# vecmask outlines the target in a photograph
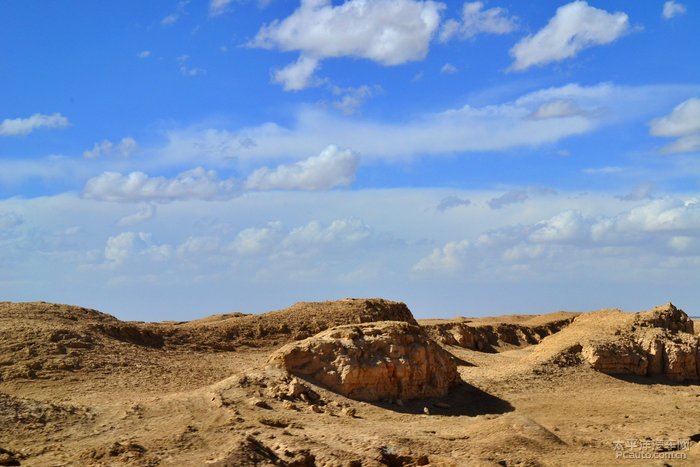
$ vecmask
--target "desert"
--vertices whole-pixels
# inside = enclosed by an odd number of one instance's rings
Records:
[[[0,304],[0,465],[43,466],[206,466],[421,466],[700,465],[700,338],[694,322],[685,312],[670,303],[640,312],[605,310],[473,318],[415,319],[407,304],[381,299],[345,299],[335,301],[298,303],[286,309],[260,314],[228,313],[186,322],[128,322],[92,309],[42,302]]]

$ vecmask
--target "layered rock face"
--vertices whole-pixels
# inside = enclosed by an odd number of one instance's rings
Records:
[[[693,323],[684,312],[670,303],[649,311],[636,314],[630,328],[618,330],[612,338],[587,343],[582,349],[582,356],[595,369],[609,374],[664,375],[675,381],[696,380],[700,378],[700,338],[693,334]]]
[[[558,332],[570,324],[576,316],[553,321],[540,325],[533,325],[510,323],[486,324],[482,325],[456,321],[424,325],[428,332],[435,340],[444,344],[485,352],[496,352],[499,348],[511,346],[518,347],[537,344],[546,337]]]
[[[353,399],[369,401],[392,400],[407,400],[419,398],[442,396],[459,380],[457,369],[451,355],[430,339],[423,329],[408,322],[386,321],[353,325],[339,326],[322,332],[310,338],[284,346],[271,357],[271,362],[293,374],[312,381]]]

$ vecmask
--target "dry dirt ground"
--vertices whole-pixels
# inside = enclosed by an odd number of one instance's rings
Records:
[[[128,323],[90,309],[43,303],[0,303],[0,465],[45,466],[110,466],[114,465],[235,466],[258,465],[317,466],[517,466],[700,465],[700,384],[674,383],[662,377],[616,377],[597,372],[582,362],[554,363],[537,355],[577,317],[576,313],[491,318],[418,321],[433,335],[440,336],[446,325],[462,324],[478,330],[474,345],[443,345],[456,359],[462,382],[443,398],[412,401],[359,402],[305,382],[306,393],[285,392],[294,380],[267,364],[270,354],[287,342],[299,340],[335,325],[384,320],[415,321],[405,306],[381,300],[347,300],[334,302],[298,304],[288,309],[262,315],[228,314],[185,323]],[[642,457],[622,460],[621,455]]]

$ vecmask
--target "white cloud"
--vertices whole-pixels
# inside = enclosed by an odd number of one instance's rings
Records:
[[[441,73],[446,74],[454,74],[458,72],[458,68],[453,65],[449,63],[445,63],[441,68]]]
[[[441,29],[439,37],[441,42],[446,42],[453,38],[457,37],[463,40],[471,38],[479,34],[485,33],[496,34],[507,34],[517,29],[518,25],[517,17],[507,17],[507,10],[497,7],[484,10],[483,2],[468,2],[463,5],[461,21],[451,20],[446,21]]]
[[[220,246],[220,239],[214,236],[190,236],[176,248],[176,252],[179,257],[193,256],[200,259],[203,255],[216,254],[219,252]]]
[[[676,106],[669,115],[655,119],[650,122],[650,133],[655,136],[678,137],[700,132],[700,98],[691,98]]]
[[[179,15],[175,14],[169,14],[161,19],[160,23],[164,26],[169,26],[174,24],[178,21],[179,17]]]
[[[116,225],[122,227],[128,227],[136,225],[151,219],[155,216],[156,212],[156,205],[151,203],[144,206],[143,208],[136,212],[122,217],[117,221]]]
[[[582,169],[582,173],[590,175],[607,175],[616,174],[624,172],[624,170],[622,167],[614,166],[603,166],[605,167],[591,168]]]
[[[222,14],[226,12],[232,0],[210,0],[209,5],[209,12],[210,16],[216,16]]]
[[[27,118],[5,119],[0,123],[0,136],[24,136],[39,128],[63,128],[69,125],[68,119],[59,113],[55,113],[50,115],[46,115],[37,113]]]
[[[258,228],[248,228],[240,231],[229,247],[230,250],[240,255],[259,255],[272,249],[275,245],[279,243],[282,228],[280,222],[271,222],[266,227]]]
[[[453,272],[462,269],[466,253],[470,246],[470,242],[466,240],[461,241],[453,241],[446,244],[441,248],[435,248],[430,255],[418,261],[413,267],[413,271],[419,272],[438,271],[444,271]]]
[[[541,65],[574,57],[582,50],[597,45],[602,45],[611,43],[630,31],[629,18],[624,12],[607,13],[607,11],[589,6],[586,1],[575,1],[558,8],[555,14],[546,26],[533,35],[529,35],[518,42],[510,51],[515,60],[511,69],[521,71],[536,65]]]
[[[104,250],[105,266],[112,268],[119,266],[131,259],[135,257],[144,257],[152,261],[162,261],[167,259],[172,254],[172,248],[168,245],[163,244],[159,245],[153,243],[151,239],[151,234],[144,232],[123,232],[117,235],[109,237],[106,242]]]
[[[630,261],[639,257],[649,257],[655,255],[700,255],[700,249],[694,247],[700,245],[700,199],[661,198],[646,201],[618,214],[602,215],[582,212],[583,201],[578,208],[561,211],[546,219],[532,223],[511,223],[481,234],[472,242],[468,239],[447,242],[414,264],[413,270],[418,272],[436,270],[451,272],[461,270],[468,258],[471,269],[507,267],[507,263],[517,263],[521,266],[564,269],[575,260],[580,263],[591,260],[596,263],[606,262],[602,258]],[[652,262],[643,267],[658,267]]]
[[[179,64],[179,70],[182,75],[188,77],[193,77],[198,76],[206,72],[206,70],[196,67],[190,67],[188,64],[190,57],[189,55],[183,55],[176,58]]]
[[[654,200],[622,201],[615,194],[566,192],[549,196],[532,196],[521,209],[491,210],[486,202],[498,194],[492,191],[445,189],[360,189],[320,193],[288,192],[256,192],[231,200],[215,201],[192,199],[157,205],[158,214],[147,222],[149,235],[136,229],[116,227],[114,221],[137,211],[133,204],[101,202],[69,195],[0,199],[0,213],[13,213],[24,221],[14,228],[0,230],[0,253],[5,273],[0,275],[0,287],[6,300],[42,299],[84,305],[118,314],[125,319],[190,319],[201,314],[234,309],[256,312],[280,308],[300,300],[315,300],[354,296],[379,296],[406,301],[414,312],[423,316],[465,314],[464,304],[469,302],[469,313],[520,311],[530,313],[550,309],[594,309],[613,304],[628,309],[641,309],[670,298],[692,309],[700,309],[700,299],[695,291],[700,261],[700,204],[696,193],[668,198],[659,192]],[[469,207],[438,214],[435,206],[448,196],[472,201]]]
[[[312,221],[305,225],[292,229],[284,239],[282,245],[286,253],[299,253],[308,254],[309,250],[313,250],[324,247],[324,245],[332,245],[333,248],[339,248],[351,246],[370,237],[372,233],[371,229],[362,221],[356,218],[350,218],[346,219],[339,219],[332,221],[329,225],[325,226],[320,222],[316,221]]]
[[[236,181],[232,179],[219,180],[215,171],[200,167],[181,173],[171,179],[164,177],[150,177],[142,172],[132,172],[127,175],[114,172],[106,172],[87,181],[82,193],[83,198],[105,201],[121,201],[125,202],[144,201],[151,201],[166,202],[187,199],[228,199],[238,195],[238,190]]]
[[[670,19],[676,16],[682,15],[686,13],[686,7],[684,4],[678,3],[674,1],[666,1],[663,6],[662,15],[663,19]]]
[[[152,54],[150,50],[143,50],[138,55],[137,54],[138,58],[143,59],[150,57]]]
[[[586,238],[589,225],[587,221],[580,212],[573,210],[567,210],[545,221],[539,223],[534,227],[534,231],[529,235],[529,239],[538,243],[545,243],[570,242]]]
[[[382,87],[377,85],[373,86],[363,85],[355,88],[352,87],[344,88],[336,86],[331,86],[331,90],[335,96],[339,96],[339,99],[333,102],[333,106],[347,115],[351,115],[358,111],[367,99],[383,91]]]
[[[116,236],[108,238],[104,251],[104,256],[106,260],[115,263],[122,263],[133,253],[136,236],[135,232],[125,232]]]
[[[253,172],[248,178],[245,183],[246,188],[258,190],[288,190],[292,189],[311,190],[326,190],[336,187],[349,185],[354,180],[359,162],[359,156],[349,149],[341,149],[331,144],[323,150],[320,154],[290,165],[281,165],[274,169],[264,167]]]
[[[351,148],[362,155],[363,161],[375,159],[393,160],[434,155],[449,155],[477,151],[500,151],[516,148],[541,146],[558,142],[566,138],[621,123],[645,121],[662,112],[673,104],[699,91],[699,86],[618,86],[608,82],[590,86],[573,84],[543,89],[525,94],[511,101],[496,105],[474,106],[467,105],[438,112],[414,115],[395,121],[380,121],[363,117],[346,118],[319,106],[300,106],[289,125],[282,126],[274,122],[228,130],[211,128],[199,125],[166,133],[167,141],[149,161],[154,164],[206,164],[215,167],[228,167],[232,159],[251,164],[283,158],[299,160],[318,153],[330,143]],[[582,110],[581,115],[543,119],[530,117],[545,103],[565,99]]]
[[[87,150],[83,153],[83,157],[87,159],[97,159],[97,158],[109,156],[115,153],[124,158],[128,158],[131,154],[135,152],[137,148],[137,144],[134,138],[130,137],[125,137],[115,144],[108,140],[104,140],[101,142],[95,144],[92,149]]]
[[[651,135],[662,137],[676,137],[678,140],[663,148],[663,152],[671,154],[678,153],[694,152],[700,150],[700,98],[693,97],[676,106],[669,115],[654,119],[649,123]]]
[[[570,100],[552,100],[554,101],[545,102],[534,111],[531,115],[532,118],[538,119],[563,118],[577,116],[585,116],[587,112],[579,108],[575,103]]]
[[[277,20],[261,28],[249,45],[255,47],[302,52],[298,62],[275,72],[275,80],[285,85],[285,89],[299,90],[313,83],[312,76],[320,60],[333,57],[356,57],[368,59],[387,66],[397,65],[411,61],[422,60],[428,52],[430,42],[440,22],[440,12],[445,6],[431,1],[399,0],[377,0],[370,2],[362,0],[349,0],[335,7],[330,0],[302,0],[300,7],[282,21]]]
[[[252,162],[278,159],[282,157],[299,160],[322,151],[329,143],[351,148],[361,154],[364,162],[374,159],[392,160],[433,155],[446,155],[477,151],[500,151],[521,147],[535,147],[558,142],[568,137],[588,133],[600,128],[622,123],[643,121],[657,115],[670,105],[698,91],[698,86],[648,86],[630,87],[601,83],[590,87],[573,84],[534,91],[498,105],[474,106],[467,105],[434,113],[411,116],[395,121],[379,121],[367,118],[346,118],[318,107],[301,106],[288,127],[270,121],[254,127],[242,127],[231,131],[198,127],[168,132],[169,141],[152,161],[162,160],[168,163],[190,163],[228,166],[231,159]],[[531,117],[543,104],[560,100],[569,101],[583,112],[579,115],[542,119]]]
[[[311,86],[319,85],[322,81],[312,76],[319,66],[319,61],[315,58],[310,57],[302,54],[297,61],[273,72],[273,82],[281,84],[286,91],[299,91]]]

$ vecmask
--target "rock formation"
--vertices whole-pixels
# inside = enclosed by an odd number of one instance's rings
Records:
[[[604,373],[613,374],[627,374],[645,376],[664,376],[674,381],[695,380],[700,379],[700,337],[694,335],[694,324],[684,312],[669,303],[648,311],[637,313],[625,313],[618,310],[603,310],[579,316],[564,331],[544,341],[533,354],[533,358],[541,360],[560,361],[576,361],[563,357],[572,353],[580,353],[580,359],[586,362],[593,368]]]
[[[283,347],[270,358],[271,362],[295,375],[312,381],[351,398],[368,401],[391,400],[407,400],[426,397],[444,396],[459,377],[451,355],[429,338],[421,327],[404,322],[386,321],[365,324],[341,326],[327,330],[305,340],[289,344]]]
[[[541,323],[539,322],[531,323],[529,319],[520,323],[482,323],[480,319],[448,320],[441,322],[437,320],[427,320],[420,324],[425,328],[432,338],[441,343],[484,352],[495,352],[499,349],[524,346],[537,344],[546,337],[560,331],[571,323],[578,313],[565,313],[561,312],[561,318]]]

